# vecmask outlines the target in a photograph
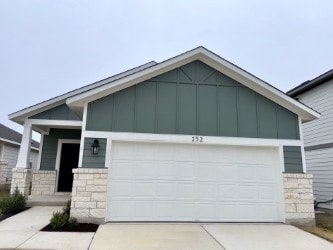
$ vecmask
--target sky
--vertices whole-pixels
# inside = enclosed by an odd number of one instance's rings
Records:
[[[0,0],[0,123],[22,132],[22,126],[8,120],[9,114],[67,92],[153,60],[159,62],[199,46],[203,46],[231,62],[271,84],[282,91],[286,91],[303,82],[312,79],[333,68],[333,0],[295,0],[291,1],[243,0],[147,0],[133,1],[125,0],[117,1],[59,0],[55,1],[45,0]],[[39,140],[38,134],[34,133],[33,138]]]

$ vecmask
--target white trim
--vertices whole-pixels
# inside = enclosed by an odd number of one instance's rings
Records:
[[[22,139],[17,159],[16,168],[24,168],[26,169],[30,167],[30,158],[31,146],[32,128],[31,124],[25,121],[24,126],[23,134],[22,135]]]
[[[248,87],[295,113],[301,116],[304,121],[308,121],[320,118],[320,114],[316,112],[278,90],[272,86],[236,66],[213,53],[202,47],[200,47],[143,70],[110,83],[70,97],[66,100],[66,104],[72,109],[76,111],[83,107],[84,102],[90,102],[139,83],[161,74],[182,66],[196,60],[200,60],[215,69]]]
[[[21,144],[17,142],[16,142],[3,138],[0,137],[0,141],[6,142],[11,144],[20,146]],[[35,147],[31,146],[31,149],[38,151],[39,149]]]
[[[62,144],[67,143],[71,143],[80,144],[80,140],[74,139],[58,139],[57,153],[56,156],[56,163],[55,165],[56,175],[55,192],[57,192],[58,186],[59,171],[60,167],[61,153],[62,148]]]
[[[300,117],[298,117],[299,129],[299,133],[301,144],[301,155],[302,159],[303,171],[305,174],[307,171],[306,164],[305,153],[304,146],[303,129],[302,121]]]
[[[105,165],[105,168],[109,168],[111,166],[112,156],[111,151],[112,153],[112,143],[113,143],[111,138],[107,138],[106,147]]]
[[[280,163],[281,169],[281,173],[284,173],[285,172],[284,157],[283,145],[280,145],[279,148],[279,153]]]
[[[36,119],[27,119],[26,124],[33,125],[39,125],[48,126],[65,128],[66,127],[74,127],[81,128],[82,126],[82,121],[78,121],[62,120],[54,120]]]
[[[105,138],[109,139],[113,141],[147,141],[158,142],[181,143],[185,143],[192,144],[197,142],[192,142],[192,135],[176,135],[160,134],[138,133],[111,132],[89,131],[83,131],[82,138],[90,137],[91,138]],[[199,142],[197,143],[212,145],[216,144],[223,145],[258,146],[265,146],[276,147],[281,145],[292,146],[301,146],[301,141],[297,140],[289,140],[267,139],[250,138],[232,137],[221,137],[207,136],[203,136],[203,142]]]
[[[82,125],[81,136],[81,141],[79,153],[79,162],[78,167],[81,168],[82,166],[83,157],[84,149],[84,137],[83,135],[85,131],[86,127],[87,115],[88,105],[86,102],[84,106],[83,117]]]
[[[40,167],[42,154],[44,139],[44,135],[42,132],[41,137],[39,148],[39,151],[37,163],[37,170],[40,170]]]

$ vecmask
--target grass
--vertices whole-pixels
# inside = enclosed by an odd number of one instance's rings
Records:
[[[331,213],[319,213],[321,214],[316,214],[316,227],[313,227],[299,226],[299,228],[303,229],[303,230],[318,236],[327,240],[331,242],[333,242],[333,214]]]

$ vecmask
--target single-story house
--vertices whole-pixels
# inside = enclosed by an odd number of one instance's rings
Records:
[[[0,189],[5,188],[5,189],[9,188],[11,183],[12,177],[12,169],[16,166],[19,149],[22,138],[22,134],[21,134],[10,128],[0,123]],[[36,170],[37,164],[39,147],[39,143],[37,141],[31,140],[31,149],[29,161],[29,167]]]
[[[312,186],[312,176],[306,173],[302,133],[302,124],[321,117],[318,113],[283,93],[279,90],[203,47],[199,47],[159,63],[151,62],[27,108],[9,115],[9,119],[25,126],[18,162],[13,174],[12,188],[18,186],[23,193],[28,189],[27,176],[33,175],[32,195],[51,195],[71,191],[71,215],[82,221],[104,222],[109,221],[168,221],[259,222],[314,222]],[[41,161],[36,171],[27,170],[27,153],[29,149],[32,130],[42,133]]]
[[[311,107],[321,113],[321,118],[304,124],[303,128],[305,152],[307,171],[313,175],[313,190],[316,202],[318,203],[318,207],[333,209],[333,203],[328,201],[333,199],[333,69],[309,81],[307,81],[299,85],[287,92],[288,95]]]

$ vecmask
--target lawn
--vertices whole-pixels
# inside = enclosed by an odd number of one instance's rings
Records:
[[[316,235],[332,242],[333,242],[333,214],[328,212],[326,213],[317,213],[316,216],[316,227],[310,227],[300,226],[300,228],[308,232]]]

